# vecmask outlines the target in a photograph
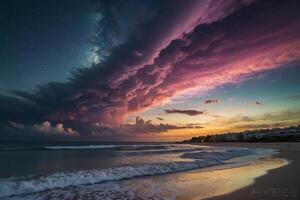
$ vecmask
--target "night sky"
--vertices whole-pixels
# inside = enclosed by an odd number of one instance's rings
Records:
[[[56,139],[71,140],[124,141],[170,141],[186,139],[196,135],[299,125],[300,119],[300,2],[296,0],[277,1],[271,0],[206,0],[202,1],[194,0],[70,0],[5,0],[0,2],[0,140],[51,140]]]

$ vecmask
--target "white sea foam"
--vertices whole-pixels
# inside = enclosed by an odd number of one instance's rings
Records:
[[[149,200],[147,199],[156,200],[175,200],[176,198],[174,188],[168,184],[164,184],[158,185],[147,179],[140,179],[138,184],[131,184],[129,185],[124,182],[111,182],[102,184],[86,185],[61,189],[57,189],[45,191],[40,193],[31,194],[20,197],[13,197],[14,200],[33,200],[31,199],[39,200],[43,200],[47,199],[58,200],[82,199],[97,200],[114,200],[118,199],[123,200],[137,200],[135,199],[144,200]]]
[[[17,196],[45,191],[60,188],[66,188],[72,186],[76,186],[107,182],[108,181],[115,181],[137,177],[163,174],[179,172],[213,166],[223,164],[225,160],[237,157],[255,154],[259,156],[265,156],[276,152],[272,150],[260,150],[241,148],[225,149],[220,148],[215,151],[199,151],[184,153],[180,157],[189,159],[186,161],[158,163],[147,164],[135,166],[128,166],[116,167],[105,169],[91,170],[55,173],[51,175],[34,178],[30,178],[26,179],[22,178],[10,178],[0,179],[0,197]]]

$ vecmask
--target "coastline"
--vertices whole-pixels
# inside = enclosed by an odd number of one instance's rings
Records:
[[[250,185],[224,195],[212,197],[204,200],[233,200],[237,199],[250,200],[254,199],[257,200],[275,200],[273,199],[282,200],[295,200],[299,198],[300,186],[300,178],[299,174],[300,164],[300,143],[233,143],[200,143],[201,145],[214,146],[218,146],[258,148],[271,148],[279,150],[279,153],[275,157],[287,159],[290,163],[282,167],[277,168],[269,170],[266,174],[258,177],[254,179],[254,183]]]

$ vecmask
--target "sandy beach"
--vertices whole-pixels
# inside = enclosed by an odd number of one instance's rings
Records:
[[[269,170],[268,173],[255,179],[254,183],[250,185],[232,192],[228,194],[223,195],[205,199],[208,200],[233,200],[237,199],[250,200],[265,200],[274,199],[278,200],[299,199],[300,185],[300,177],[299,173],[300,165],[300,143],[209,143],[204,145],[215,146],[233,146],[238,147],[261,148],[271,148],[280,150],[280,153],[275,157],[284,158],[291,162],[287,165],[274,169]]]

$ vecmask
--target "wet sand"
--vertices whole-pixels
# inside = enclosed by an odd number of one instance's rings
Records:
[[[281,152],[270,157],[261,158],[241,166],[241,165],[234,166],[230,164],[217,166],[189,171],[158,176],[153,176],[140,178],[133,180],[125,181],[121,182],[128,187],[133,188],[138,188],[134,191],[143,191],[149,199],[180,200],[241,200],[255,199],[262,200],[274,199],[279,200],[286,199],[290,199],[294,200],[299,199],[298,193],[300,184],[299,183],[300,179],[298,174],[299,166],[299,160],[300,144],[293,143],[267,144],[228,143],[210,143],[199,145],[211,146],[240,147],[278,149]],[[244,160],[248,161],[252,159],[246,156]]]
[[[261,148],[271,148],[280,150],[280,153],[276,155],[276,157],[283,158],[287,159],[290,163],[290,164],[277,168],[269,170],[267,174],[255,178],[254,182],[248,186],[242,188],[227,194],[209,198],[206,198],[206,200],[237,200],[241,199],[246,200],[276,200],[293,200],[300,199],[300,143],[207,143],[204,145],[215,146],[233,146],[238,147]],[[237,174],[238,176],[242,174]]]

